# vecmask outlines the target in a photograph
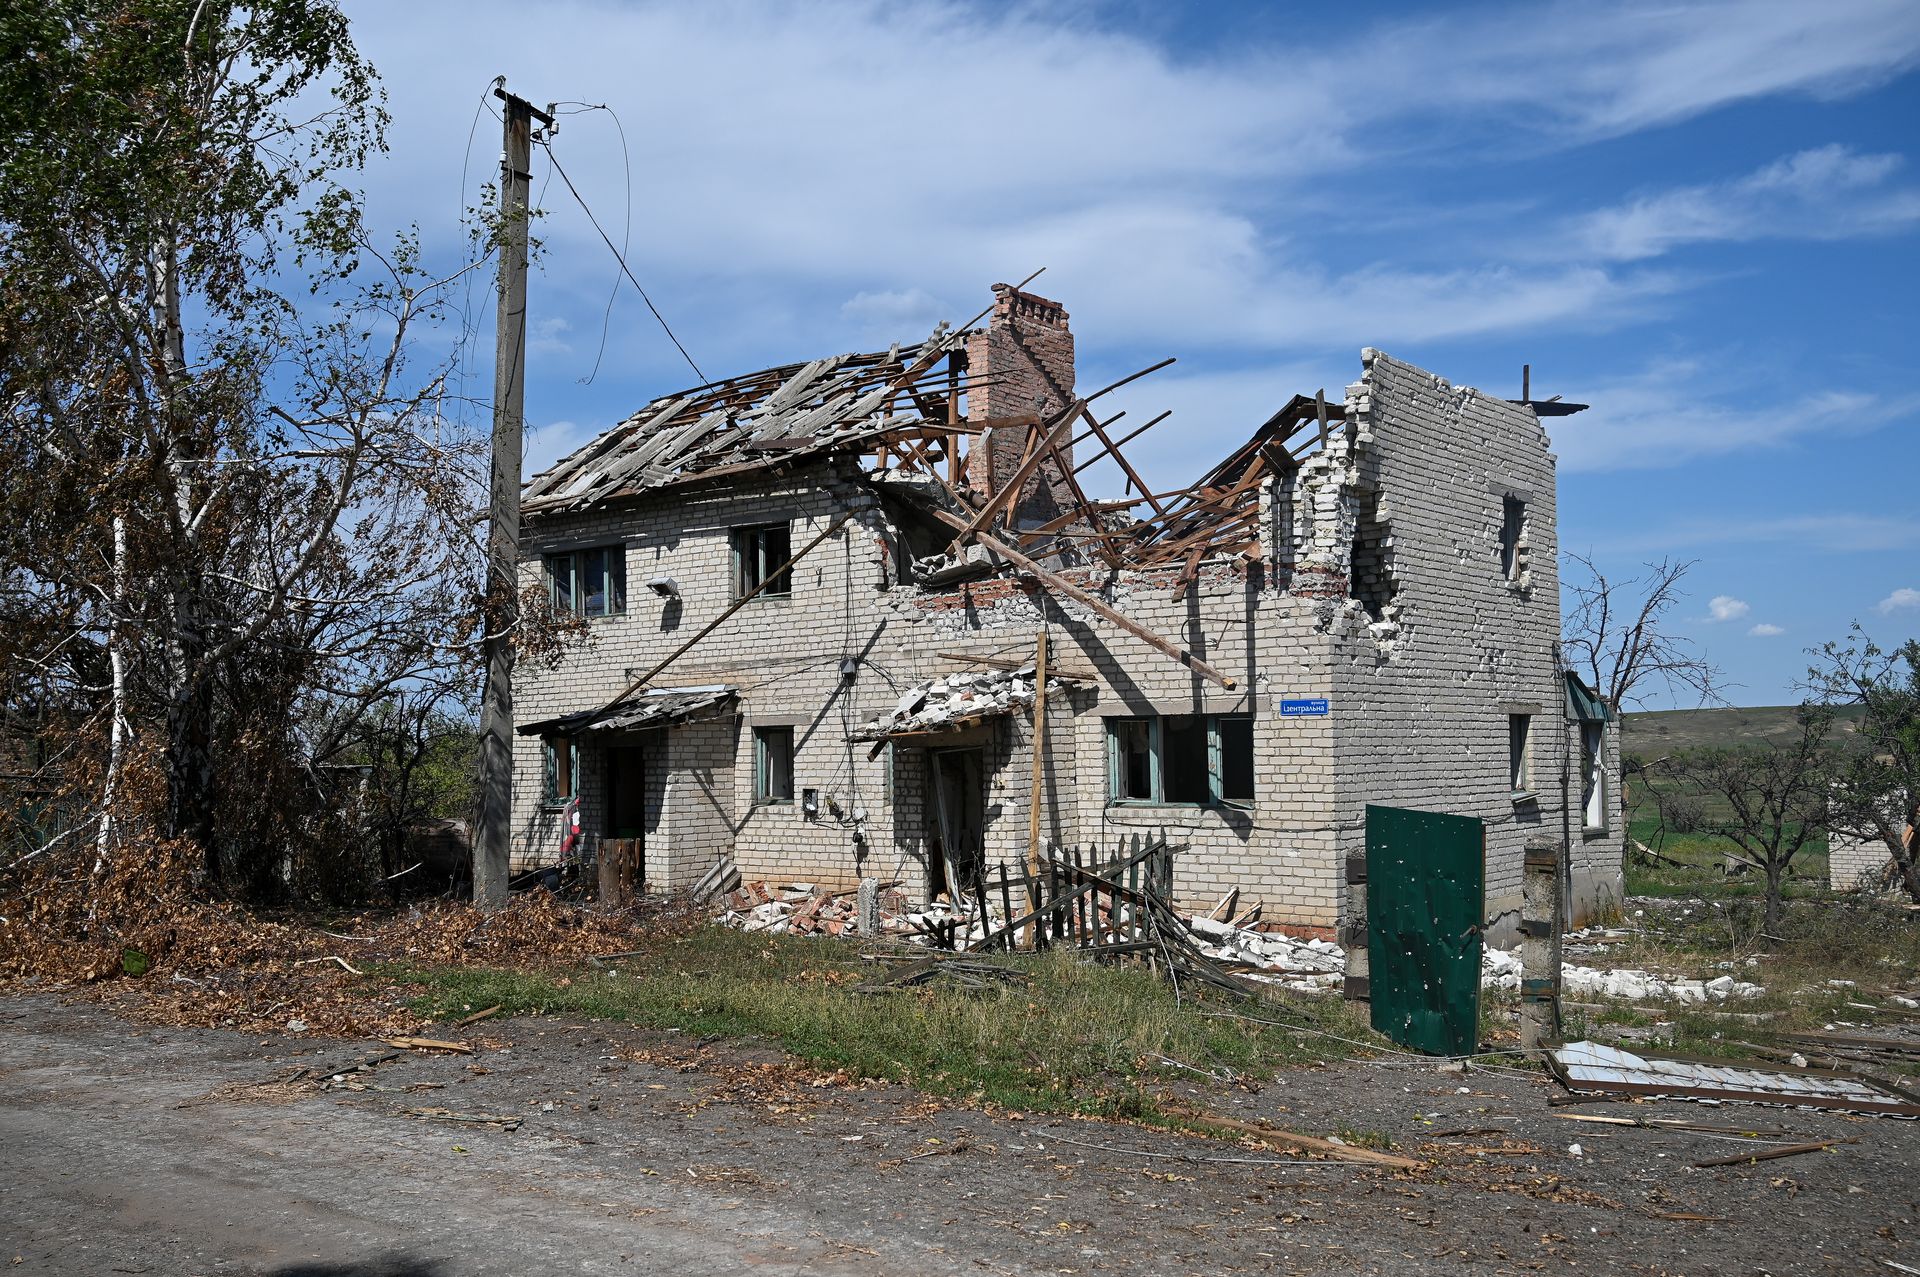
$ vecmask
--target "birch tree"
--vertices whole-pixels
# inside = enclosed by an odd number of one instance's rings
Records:
[[[0,215],[0,466],[19,477],[0,497],[0,692],[19,732],[66,741],[56,774],[85,791],[97,865],[134,831],[192,847],[208,884],[258,887],[271,874],[268,836],[327,804],[328,774],[367,711],[400,695],[462,697],[477,624],[479,439],[449,419],[443,367],[416,367],[415,339],[469,263],[435,277],[412,238],[377,249],[349,181],[382,144],[387,119],[375,74],[354,48],[344,15],[324,0],[40,0],[0,16],[0,180],[10,195]]]

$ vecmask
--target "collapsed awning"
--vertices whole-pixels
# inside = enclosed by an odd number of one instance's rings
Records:
[[[1031,662],[1014,669],[960,672],[915,685],[902,696],[892,713],[871,720],[848,736],[852,740],[877,742],[956,732],[996,718],[1009,716],[1032,705],[1036,698],[1035,667]],[[1078,684],[1081,680],[1049,674],[1048,689]]]
[[[1565,671],[1564,675],[1567,697],[1569,719],[1584,723],[1603,723],[1611,721],[1612,715],[1607,704],[1583,683],[1578,675],[1571,671]]]
[[[652,689],[608,708],[573,713],[517,726],[518,733],[524,735],[559,735],[570,736],[593,732],[630,731],[662,727],[672,723],[686,721],[726,705],[737,697],[737,689],[729,685],[712,685],[703,687]]]

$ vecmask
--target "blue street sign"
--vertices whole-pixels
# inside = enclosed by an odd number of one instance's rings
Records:
[[[1311,716],[1325,716],[1330,714],[1329,701],[1326,697],[1319,698],[1282,698],[1281,703],[1281,716],[1286,717]]]

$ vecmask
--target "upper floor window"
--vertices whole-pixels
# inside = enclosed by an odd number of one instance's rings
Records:
[[[791,571],[787,566],[792,557],[790,524],[782,522],[734,529],[731,534],[735,582],[735,598],[743,598],[759,588],[760,597],[791,595]]]
[[[1530,797],[1532,792],[1532,752],[1531,733],[1532,715],[1523,713],[1511,713],[1509,717],[1510,789],[1515,801]]]
[[[1526,518],[1526,503],[1519,497],[1508,495],[1503,498],[1503,514],[1500,535],[1500,559],[1502,575],[1507,581],[1518,581],[1524,565],[1522,552]]]
[[[1245,714],[1108,718],[1109,792],[1113,802],[1164,805],[1249,804],[1254,798],[1253,719]]]
[[[614,545],[589,548],[548,555],[545,560],[551,603],[556,612],[586,617],[622,616],[626,609],[626,584],[624,546]]]

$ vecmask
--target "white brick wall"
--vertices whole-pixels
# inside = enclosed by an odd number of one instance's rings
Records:
[[[796,551],[849,506],[859,517],[798,565],[791,599],[752,602],[656,681],[658,687],[729,683],[741,688],[737,719],[650,733],[665,775],[649,805],[648,874],[656,886],[685,885],[730,846],[745,877],[848,885],[862,874],[904,878],[915,893],[926,886],[926,750],[900,746],[889,798],[885,758],[845,739],[914,682],[963,668],[939,652],[1028,657],[1044,611],[1056,667],[1094,672],[1095,685],[1051,695],[1043,831],[1049,843],[1102,844],[1158,827],[1190,848],[1177,862],[1176,892],[1208,906],[1235,886],[1271,920],[1329,929],[1341,919],[1343,856],[1364,846],[1363,807],[1373,801],[1481,816],[1489,823],[1489,916],[1497,921],[1518,910],[1520,850],[1529,834],[1560,835],[1559,763],[1569,739],[1552,655],[1558,628],[1553,456],[1533,414],[1368,351],[1364,379],[1348,390],[1349,423],[1299,473],[1263,494],[1265,565],[1210,563],[1178,602],[1171,570],[1130,573],[1103,587],[1113,606],[1229,674],[1239,687],[1221,689],[1074,603],[1001,578],[935,595],[891,584],[885,516],[869,489],[840,462],[654,495],[624,510],[533,521],[524,572],[537,574],[541,549],[622,541],[627,547],[628,615],[592,624],[592,644],[517,677],[520,723],[596,706],[730,603],[729,528],[791,517]],[[1257,794],[1251,809],[1115,807],[1107,802],[1105,715],[1252,712]],[[982,743],[987,764],[987,860],[1025,857],[1032,761],[1030,718],[1023,713],[952,741]],[[795,728],[795,791],[818,790],[822,813],[752,805],[754,723],[787,723]],[[1387,539],[1368,550],[1375,572],[1389,565],[1397,592],[1377,624],[1348,595],[1349,556],[1366,486]],[[515,757],[521,861],[540,855],[556,834],[539,805],[540,743],[522,737]],[[1507,794],[1507,711],[1512,704],[1535,704],[1536,802],[1515,805]],[[1500,498],[1511,490],[1529,502],[1525,572],[1517,585],[1499,574]],[[596,831],[605,776],[592,743],[582,753],[583,811]],[[1328,696],[1329,717],[1280,718],[1281,696]],[[640,584],[654,574],[674,577],[682,593],[676,616]],[[1618,869],[1617,838],[1579,848],[1601,877]],[[842,682],[838,664],[848,654],[861,662],[855,680]]]

